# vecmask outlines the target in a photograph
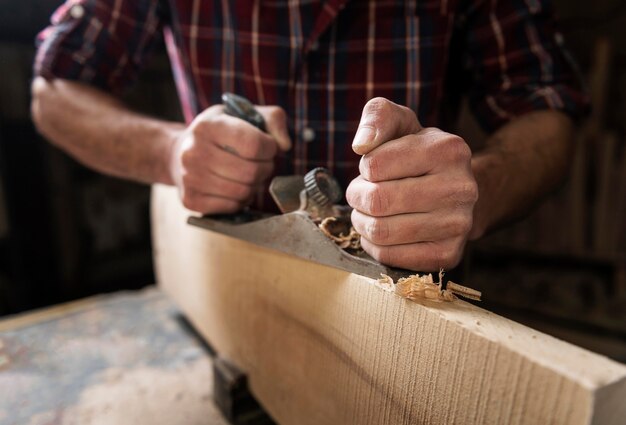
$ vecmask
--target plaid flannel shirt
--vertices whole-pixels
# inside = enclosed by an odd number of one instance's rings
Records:
[[[40,33],[35,73],[44,77],[77,80],[114,92],[133,82],[159,38],[164,33],[185,117],[188,122],[202,110],[220,101],[221,92],[229,91],[245,96],[254,103],[279,105],[287,111],[294,149],[278,159],[277,174],[301,174],[316,166],[326,166],[345,184],[358,175],[359,157],[351,151],[351,143],[365,102],[378,95],[413,109],[424,126],[447,127],[444,118],[454,99],[466,89],[475,117],[490,132],[515,117],[535,109],[557,109],[575,117],[584,111],[587,101],[572,61],[555,26],[549,1],[537,0],[203,0],[69,0],[54,13],[51,25]]]

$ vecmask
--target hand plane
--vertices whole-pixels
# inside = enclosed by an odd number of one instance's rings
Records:
[[[315,168],[305,175],[281,176],[275,177],[270,184],[269,191],[282,213],[275,215],[246,210],[234,215],[211,215],[200,217],[192,216],[187,221],[192,225],[241,239],[260,246],[273,249],[308,260],[378,280],[383,273],[396,280],[414,273],[407,270],[396,269],[382,265],[362,250],[345,250],[339,246],[326,234],[319,227],[320,222],[329,217],[339,225],[349,223],[349,207],[336,205],[343,197],[343,192],[337,181],[325,168]],[[226,92],[222,97],[225,113],[241,118],[265,132],[264,119],[247,99]]]
[[[241,239],[260,246],[273,249],[308,260],[378,280],[383,273],[396,280],[414,273],[406,270],[392,268],[382,265],[362,250],[347,251],[340,247],[319,228],[319,221],[329,217],[349,217],[349,208],[329,203],[328,192],[332,191],[341,199],[343,195],[336,181],[325,169],[317,168],[312,170],[304,176],[280,176],[273,179],[270,185],[270,192],[283,214],[272,215],[251,211],[245,211],[232,215],[214,215],[199,217],[192,216],[188,220],[189,224]],[[326,183],[333,187],[324,187]]]

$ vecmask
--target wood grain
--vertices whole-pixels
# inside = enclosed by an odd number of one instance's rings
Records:
[[[414,303],[382,290],[370,279],[336,270],[186,225],[187,212],[181,207],[173,188],[155,186],[153,190],[153,235],[158,280],[217,351],[248,373],[252,392],[280,424],[622,424],[626,414],[626,366],[538,332],[461,301],[450,303]]]

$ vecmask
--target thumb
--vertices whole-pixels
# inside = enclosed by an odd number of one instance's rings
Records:
[[[401,137],[410,134],[416,133],[422,128],[414,112],[407,107],[399,105],[385,98],[379,97],[368,101],[364,107],[358,129],[353,140],[352,147],[353,151],[360,155],[365,155],[384,143]]]

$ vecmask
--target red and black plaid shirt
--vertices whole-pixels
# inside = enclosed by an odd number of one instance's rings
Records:
[[[576,117],[587,104],[572,63],[555,26],[548,1],[536,0],[351,0],[85,0],[69,0],[53,15],[52,24],[39,35],[40,46],[35,66],[37,75],[82,81],[115,92],[134,80],[162,33],[164,34],[186,120],[190,122],[197,113],[220,101],[221,92],[229,91],[245,96],[255,103],[280,105],[287,111],[294,149],[281,159],[278,174],[302,173],[316,166],[327,166],[345,184],[357,175],[359,157],[351,151],[351,142],[365,102],[379,95],[414,109],[423,125],[445,127],[443,116],[452,99],[467,89],[473,113],[489,132],[518,115],[536,109],[558,109]]]

